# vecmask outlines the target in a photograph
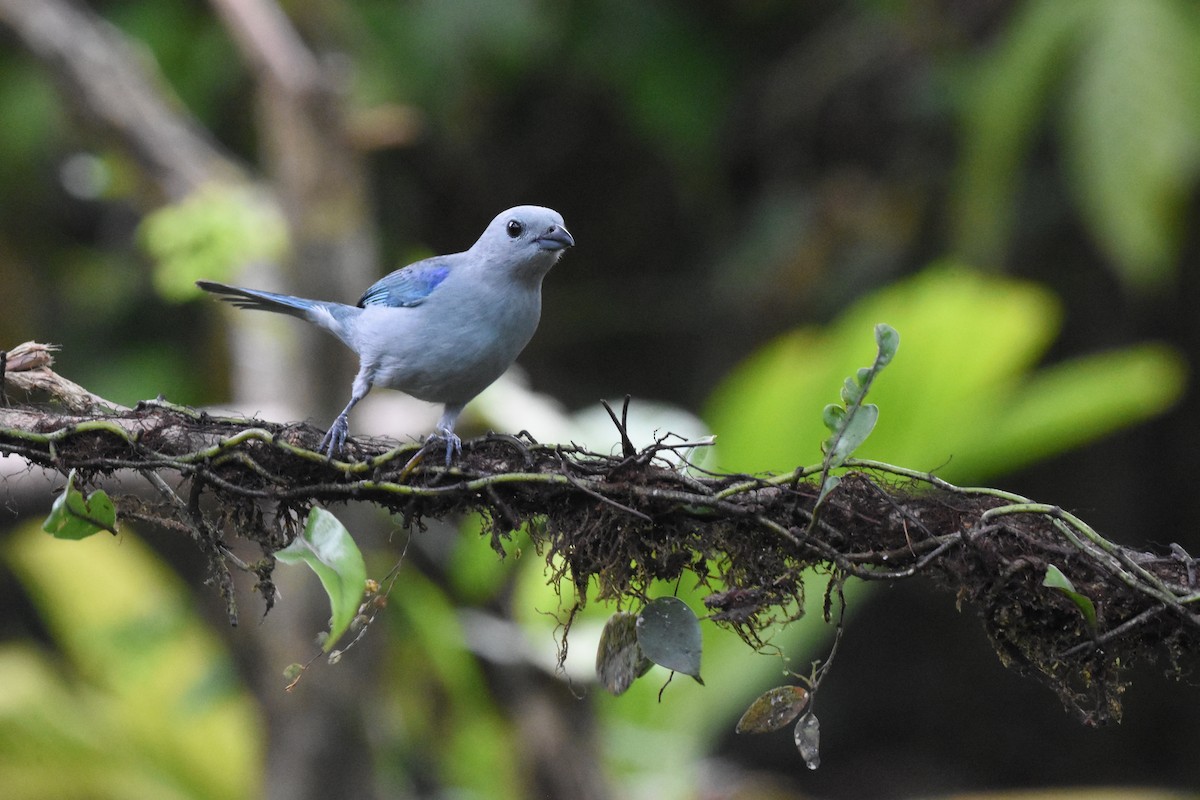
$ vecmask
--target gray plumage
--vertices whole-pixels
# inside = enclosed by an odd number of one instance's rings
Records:
[[[389,274],[368,289],[355,306],[329,301],[313,300],[200,280],[196,284],[241,308],[282,313],[305,319],[334,334],[359,356],[360,366],[352,386],[351,398],[321,443],[321,450],[331,457],[341,452],[348,432],[348,412],[375,386],[398,389],[419,399],[444,404],[444,412],[434,433],[446,442],[446,463],[462,447],[453,427],[464,406],[506,371],[531,339],[540,320],[542,279],[574,241],[557,211],[537,206],[517,206],[495,217],[472,247],[464,252],[425,259]]]

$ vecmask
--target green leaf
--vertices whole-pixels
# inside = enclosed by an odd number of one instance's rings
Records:
[[[841,480],[841,476],[827,474],[822,483],[816,503],[816,505],[820,505],[828,494],[830,494],[839,484]]]
[[[894,358],[898,350],[900,338],[898,331],[885,323],[878,323],[875,328],[875,337],[878,350],[874,370],[877,371],[887,366]],[[858,371],[858,380],[860,384],[865,384],[872,371],[868,368],[863,368]]]
[[[825,426],[832,432],[836,433],[842,425],[846,414],[845,410],[842,406],[835,404],[828,404],[823,410],[823,421]]]
[[[884,323],[875,325],[876,356],[872,366],[858,369],[855,374],[844,380],[841,395],[846,409],[833,405],[826,406],[823,412],[823,422],[833,433],[824,443],[822,449],[825,455],[825,471],[840,466],[866,439],[875,427],[878,417],[878,406],[862,403],[876,376],[893,358],[898,348],[899,336],[895,330]],[[820,498],[828,493],[828,489],[823,486]]]
[[[794,720],[809,704],[809,691],[803,687],[791,685],[776,687],[760,695],[747,709],[738,722],[736,728],[736,733],[764,733],[779,730]]]
[[[1178,350],[1152,342],[1040,366],[1059,329],[1062,309],[1052,294],[1039,285],[942,263],[863,299],[825,329],[804,328],[782,336],[761,349],[728,375],[706,410],[706,423],[719,434],[722,467],[734,471],[790,471],[798,465],[821,461],[819,446],[830,434],[823,415],[802,410],[823,408],[830,385],[838,385],[867,358],[863,332],[883,319],[904,332],[905,357],[887,366],[887,377],[872,384],[870,399],[886,411],[888,424],[879,426],[855,455],[902,464],[938,465],[939,476],[958,483],[977,483],[1159,415],[1180,397],[1187,384],[1187,362]]]
[[[811,710],[800,719],[795,728],[794,733],[795,742],[800,753],[808,768],[813,771],[820,766],[819,748],[820,732],[819,721]]]
[[[319,577],[331,603],[331,626],[322,646],[323,652],[328,652],[353,621],[363,597],[366,581],[366,570],[363,556],[346,528],[327,510],[315,508],[310,511],[304,531],[286,547],[274,554],[284,564],[306,563]]]
[[[701,635],[699,621],[694,613],[683,601],[672,596],[653,599],[639,614],[636,623],[637,641],[645,658],[668,669],[690,675],[700,683]]]
[[[827,440],[827,451],[831,468],[839,466],[868,438],[877,423],[879,412],[878,406],[871,404],[858,406],[853,415],[846,414],[842,425],[836,433]]]
[[[1086,596],[1076,591],[1073,584],[1057,566],[1052,564],[1047,567],[1043,586],[1057,589],[1069,598],[1080,610],[1090,630],[1095,630],[1097,623],[1096,610],[1093,602]]]
[[[1060,125],[1066,176],[1090,231],[1126,283],[1145,290],[1171,278],[1185,229],[1186,209],[1200,171],[1200,60],[1197,56],[1200,26],[1195,4],[1173,0],[1086,2],[1079,0],[1027,0],[1013,16],[1002,39],[962,83],[964,111],[962,156],[955,195],[957,252],[979,263],[1002,262],[1019,203],[1014,202],[1031,146],[1049,122]]]
[[[861,374],[864,370],[860,370],[858,380],[853,376],[846,378],[841,393],[841,399],[846,406],[850,406],[857,402],[861,401],[863,394],[863,383],[861,378]],[[869,375],[869,368],[864,368]]]
[[[42,526],[43,530],[60,539],[79,540],[102,531],[107,531],[116,535],[116,513],[113,503],[104,491],[96,490],[85,497],[75,486],[76,471],[72,470],[68,475],[66,487],[53,503],[51,511]]]
[[[993,418],[990,430],[979,432],[986,438],[1000,438],[1012,450],[1008,463],[1021,463],[1011,456],[1023,455],[1025,460],[1033,460],[1087,441],[1141,419],[1152,417],[1169,407],[1185,386],[1187,368],[1185,360],[1169,346],[1158,343],[1144,343],[1113,351],[1105,351],[1055,364],[1032,375],[1008,397],[1007,408]]]
[[[615,696],[625,692],[636,679],[646,674],[653,662],[645,656],[638,643],[637,624],[637,615],[625,612],[616,612],[607,621],[602,632],[596,658],[596,672],[601,685]]]
[[[1066,165],[1076,197],[1092,233],[1129,286],[1146,290],[1172,278],[1182,238],[1187,230],[1185,211],[1192,198],[1200,165],[1200,26],[1193,4],[1169,0],[1092,3],[1078,58],[1063,100]]]

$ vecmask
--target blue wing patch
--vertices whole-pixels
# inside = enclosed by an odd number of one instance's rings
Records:
[[[449,274],[449,267],[441,263],[442,259],[437,257],[414,263],[390,274],[379,280],[366,291],[357,304],[360,308],[373,305],[395,307],[411,307],[421,304]]]

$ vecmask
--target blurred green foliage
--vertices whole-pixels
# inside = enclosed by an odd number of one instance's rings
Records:
[[[138,798],[241,798],[259,795],[263,749],[261,725],[255,703],[238,681],[229,655],[190,606],[189,588],[132,534],[63,543],[45,534],[35,523],[7,537],[0,551],[4,564],[19,577],[49,633],[54,649],[28,641],[9,641],[0,646],[0,778],[6,798],[92,797],[131,800]]]
[[[285,255],[288,238],[286,225],[279,211],[268,198],[248,187],[223,184],[210,184],[193,193],[180,203],[160,208],[144,217],[138,235],[141,243],[155,260],[154,283],[160,295],[169,300],[178,301],[193,298],[201,292],[194,284],[199,279],[230,281],[237,266],[258,261],[277,261]]]
[[[905,347],[874,388],[870,398],[882,408],[878,427],[856,455],[934,472],[953,482],[971,482],[1008,471],[1159,414],[1180,398],[1187,373],[1181,354],[1164,345],[1146,344],[1080,357],[1035,369],[1058,333],[1062,307],[1050,293],[1035,284],[972,271],[944,263],[887,288],[851,307],[825,331],[807,327],[781,336],[734,370],[717,390],[706,418],[719,436],[719,468],[728,471],[789,470],[798,464],[819,463],[824,426],[812,409],[835,394],[843,374],[873,357],[869,332],[877,321],[885,321],[900,332]]]
[[[388,614],[388,674],[396,677],[382,688],[384,700],[394,711],[395,729],[380,753],[397,767],[408,770],[406,781],[431,770],[438,781],[452,791],[473,792],[481,796],[517,800],[525,796],[518,762],[511,748],[504,745],[514,737],[513,721],[507,718],[489,690],[486,674],[477,660],[470,656],[470,645],[454,598],[417,571],[405,571]],[[472,536],[463,539],[491,555],[491,570],[498,573],[496,556]]]
[[[11,123],[0,127],[0,151],[7,155],[0,159],[0,174],[8,181],[25,177],[30,165],[48,156],[48,147],[61,145],[61,139],[52,135],[55,128],[62,125],[64,111],[51,83],[43,72],[30,63],[19,61],[10,54],[0,58],[0,108],[21,111],[12,115]],[[10,195],[9,203],[17,199]]]
[[[113,2],[102,9],[108,19],[148,49],[172,92],[189,111],[211,127],[219,124],[232,110],[231,101],[249,88],[244,64],[228,34],[213,15],[211,8],[185,0],[157,0],[146,2]],[[224,142],[239,152],[251,131],[240,125],[243,130],[239,138]]]
[[[1102,2],[1087,0],[1032,0],[1020,6],[993,52],[979,62],[963,82],[964,156],[959,170],[958,233],[960,251],[985,262],[1001,260],[1015,220],[1015,197],[1036,140],[1046,126],[1054,127],[1063,148],[1064,169],[1080,212],[1094,238],[1126,283],[1143,290],[1163,285],[1173,278],[1185,229],[1186,210],[1200,172],[1200,7],[1186,0],[1149,0]]]

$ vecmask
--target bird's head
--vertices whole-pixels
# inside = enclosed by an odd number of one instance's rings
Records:
[[[554,210],[539,206],[518,206],[507,210],[495,217],[471,250],[492,262],[508,265],[517,273],[539,280],[552,267],[567,248],[575,246],[574,239],[565,227],[562,216]]]

